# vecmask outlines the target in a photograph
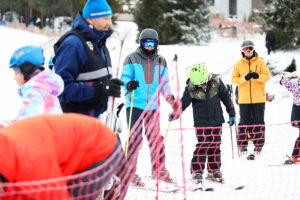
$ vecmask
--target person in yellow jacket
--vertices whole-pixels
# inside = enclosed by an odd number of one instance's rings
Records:
[[[239,127],[237,135],[237,142],[239,149],[239,154],[247,154],[248,140],[250,137],[253,141],[255,147],[254,149],[254,153],[257,154],[261,153],[264,145],[265,140],[265,136],[264,117],[266,97],[265,84],[270,78],[270,72],[263,59],[259,57],[255,49],[254,44],[251,40],[247,40],[242,43],[241,48],[241,52],[243,57],[234,65],[234,69],[232,75],[232,83],[237,85],[239,93],[238,103],[239,103],[240,116]]]

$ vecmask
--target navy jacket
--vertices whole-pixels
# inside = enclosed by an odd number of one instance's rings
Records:
[[[64,112],[71,112],[80,113],[92,116],[97,117],[107,109],[107,101],[108,97],[100,92],[94,89],[94,84],[99,81],[104,81],[111,78],[111,72],[112,72],[110,56],[105,44],[106,40],[112,33],[112,31],[98,31],[89,27],[88,23],[87,23],[79,12],[76,17],[72,28],[75,32],[80,34],[83,37],[79,37],[75,34],[70,34],[57,44],[55,50],[55,72],[61,76],[64,81],[65,87],[64,91],[59,97],[62,107]],[[101,65],[99,66],[91,66],[90,62],[94,65]],[[87,41],[82,42],[82,38]],[[88,47],[91,50],[87,50]],[[97,54],[100,56],[95,56]]]

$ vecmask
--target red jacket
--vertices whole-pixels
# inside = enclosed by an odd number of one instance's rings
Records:
[[[112,152],[117,143],[117,138],[114,132],[98,121],[98,119],[79,114],[65,114],[63,115],[42,115],[28,118],[14,123],[8,127],[0,129],[0,174],[7,178],[9,182],[35,181],[71,175],[79,172],[89,167],[95,162],[103,160],[109,156]],[[36,194],[30,196],[34,199],[44,199],[50,195],[52,199],[68,199],[68,193],[65,187],[61,192],[55,192],[55,194]],[[67,181],[62,181],[59,183],[60,187],[65,185]],[[19,190],[23,190],[19,186]]]

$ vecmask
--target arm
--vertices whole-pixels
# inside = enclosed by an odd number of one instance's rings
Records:
[[[24,88],[26,89],[22,89],[22,96],[21,96],[23,104],[20,110],[16,119],[16,120],[20,120],[27,117],[40,114],[44,114],[45,110],[45,103],[41,94],[41,93],[33,88]]]
[[[260,71],[255,72],[258,73],[259,76],[258,79],[255,79],[259,82],[264,83],[270,80],[270,73],[269,69],[264,61],[265,60],[260,59],[260,62],[258,63],[260,66]]]
[[[126,94],[127,92],[127,87],[126,87],[129,81],[133,80],[134,78],[134,66],[131,61],[130,56],[127,56],[124,62],[123,66],[122,75],[121,73],[121,78],[120,78],[124,83],[123,87],[125,91]]]
[[[231,100],[229,91],[228,90],[220,78],[219,94],[219,97],[223,103],[226,108],[226,110],[230,117],[235,117],[235,112],[232,100]]]
[[[299,78],[297,82],[294,82],[290,80],[290,79],[286,77],[282,77],[281,81],[280,79],[280,84],[281,84],[286,87],[288,91],[293,93],[300,92],[300,80]]]

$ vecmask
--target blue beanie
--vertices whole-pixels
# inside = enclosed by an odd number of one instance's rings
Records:
[[[21,66],[23,63],[28,62],[36,66],[40,66],[44,64],[44,62],[43,49],[39,47],[35,46],[25,46],[16,50],[13,54],[10,60],[10,67],[17,66]]]
[[[85,5],[84,7],[82,16],[85,18],[96,18],[103,17],[112,16],[112,11],[109,5],[106,1],[107,0],[88,0]]]

